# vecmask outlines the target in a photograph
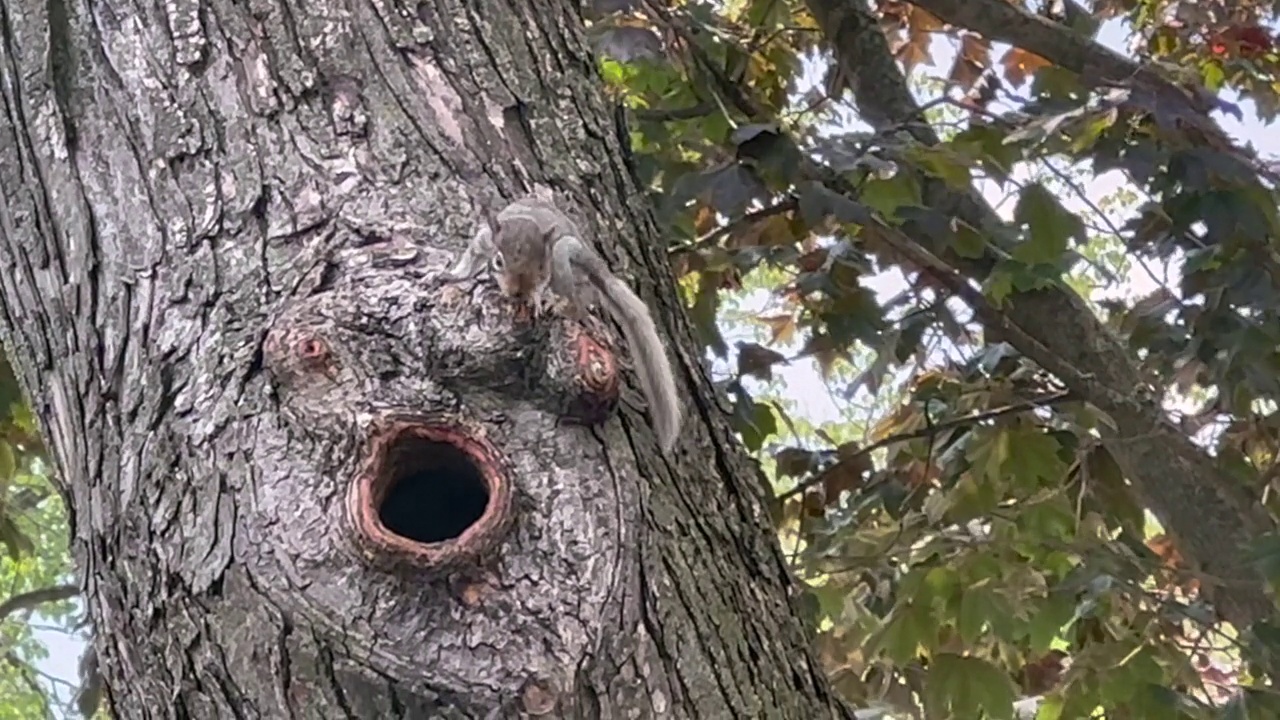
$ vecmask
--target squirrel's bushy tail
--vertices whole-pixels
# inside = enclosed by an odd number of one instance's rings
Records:
[[[622,327],[649,409],[661,449],[666,453],[672,449],[677,438],[682,417],[669,360],[648,309],[629,287],[617,277],[611,275],[602,279],[601,301]]]

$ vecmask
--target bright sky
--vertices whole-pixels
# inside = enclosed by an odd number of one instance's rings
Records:
[[[776,373],[786,385],[788,396],[797,402],[796,415],[807,418],[816,424],[838,421],[845,416],[840,409],[842,401],[832,398],[812,363],[802,361],[781,369]],[[75,684],[77,680],[77,665],[84,645],[77,639],[51,630],[36,630],[36,636],[47,644],[51,658],[39,664],[39,669],[48,675]],[[1222,113],[1216,116],[1220,124],[1239,141],[1251,143],[1263,157],[1280,157],[1280,136],[1254,120],[1251,104],[1243,103],[1244,123]],[[1111,21],[1103,26],[1098,39],[1103,44],[1127,56],[1127,30],[1119,21]],[[934,40],[935,66],[924,71],[943,75],[954,61],[954,48],[947,39],[939,37]],[[1094,203],[1116,190],[1123,180],[1118,173],[1111,172],[1088,183],[1090,199]],[[870,284],[883,298],[896,293],[904,288],[901,276],[895,272],[871,280]],[[1154,283],[1144,271],[1136,268],[1126,284],[1129,294],[1143,295],[1154,288]],[[752,341],[758,328],[726,327],[721,329],[730,347],[738,340]],[[753,298],[742,306],[762,311],[767,307],[767,297]],[[1067,207],[1074,211],[1084,211],[1085,203],[1078,198],[1061,198]],[[1000,195],[988,194],[989,199],[1003,212],[1011,212],[1008,204],[999,207]],[[997,44],[993,49],[993,57],[999,57],[1008,47]],[[717,372],[730,372],[732,368],[721,362],[716,364]],[[1234,102],[1239,99],[1232,94],[1223,94],[1226,100]],[[55,709],[58,718],[75,716]],[[36,617],[35,625],[48,624]],[[69,700],[63,691],[59,697]]]

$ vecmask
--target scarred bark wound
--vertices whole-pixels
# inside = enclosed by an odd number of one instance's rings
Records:
[[[787,571],[755,490],[758,476],[737,445],[691,347],[655,226],[639,201],[570,2],[443,0],[408,5],[200,0],[138,5],[109,0],[8,0],[0,12],[0,266],[4,342],[40,417],[70,505],[74,543],[113,709],[120,718],[479,718],[496,706],[566,717],[820,718],[848,712],[832,700],[796,616]],[[534,178],[556,189],[606,258],[656,311],[686,390],[688,430],[675,456],[659,457],[642,409],[618,401],[616,335],[557,322],[521,323],[483,281],[447,292],[440,277],[477,226],[479,209],[523,191]],[[407,519],[384,505],[393,498],[446,505]],[[413,435],[396,459],[376,454]],[[566,426],[567,414],[603,425]]]

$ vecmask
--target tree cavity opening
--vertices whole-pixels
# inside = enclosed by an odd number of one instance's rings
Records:
[[[436,543],[457,538],[483,516],[491,496],[480,467],[465,451],[449,443],[409,434],[400,436],[388,449],[382,470],[384,489],[377,509],[379,520],[390,533],[420,543]]]
[[[354,477],[347,494],[346,530],[360,561],[381,570],[396,571],[407,569],[447,571],[482,563],[496,550],[512,522],[512,489],[502,454],[486,439],[483,431],[461,419],[437,416],[393,415],[375,419],[369,429],[368,444],[360,472]]]

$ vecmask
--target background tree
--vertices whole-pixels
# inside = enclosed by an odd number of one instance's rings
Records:
[[[723,287],[777,282],[775,298],[758,317],[773,347],[738,345],[737,420],[747,446],[772,454],[777,476],[800,478],[779,494],[778,526],[813,594],[826,657],[846,695],[964,717],[1005,713],[1017,692],[1051,692],[1041,717],[1082,717],[1098,706],[1126,717],[1274,713],[1271,581],[1273,425],[1276,200],[1273,168],[1223,133],[1211,116],[1242,111],[1212,96],[1227,86],[1250,98],[1264,122],[1274,118],[1275,86],[1270,8],[1246,3],[1019,4],[996,2],[883,3],[762,1],[671,9],[640,2],[599,20],[597,37],[617,57],[647,59],[606,66],[606,77],[638,119],[633,137],[643,178],[661,189],[669,222],[691,240],[674,249],[703,339],[716,354],[730,355],[715,321]],[[858,435],[806,429],[745,391],[747,375],[768,380],[777,366],[811,356],[847,398],[869,389],[883,409]],[[1175,265],[1175,281],[1131,303],[1087,295],[1151,262]],[[1082,174],[1124,173],[1138,201],[1080,216],[1063,202],[1092,205]],[[1127,11],[1149,62],[1130,60],[1094,42],[1100,20]],[[904,75],[929,62],[932,36],[953,32],[956,52],[950,71],[913,98]],[[875,276],[893,268],[903,280],[892,293],[872,293]],[[997,213],[977,191],[1008,196],[1010,212]],[[850,132],[846,97],[870,130]],[[1214,650],[1244,662],[1215,667]],[[803,75],[826,72],[815,88]]]
[[[0,719],[46,718],[64,707],[69,707],[77,688],[66,678],[48,674],[41,666],[50,658],[43,638],[74,632],[69,600],[79,592],[72,576],[67,546],[67,526],[62,503],[47,478],[44,452],[33,417],[23,401],[9,362],[0,353],[0,544],[4,544],[0,562],[0,587],[5,596],[0,601],[0,652],[4,652],[0,675]]]
[[[508,195],[532,176],[570,195],[598,237],[621,236],[609,252],[657,307],[671,306],[645,205],[618,199],[649,192],[700,342],[733,369],[721,378],[739,435],[773,479],[772,517],[790,569],[808,590],[794,611],[752,509],[753,479],[731,444],[718,446],[714,489],[690,467],[664,470],[611,452],[609,466],[621,481],[604,503],[642,538],[640,556],[613,569],[643,599],[611,606],[625,629],[642,616],[661,657],[681,657],[679,704],[688,713],[800,717],[828,704],[824,679],[811,676],[795,614],[818,632],[818,655],[839,692],[856,706],[939,717],[1009,717],[1020,694],[1040,717],[1275,717],[1276,633],[1273,621],[1277,343],[1275,170],[1217,127],[1215,115],[1275,117],[1277,60],[1270,7],[1248,3],[1077,3],[790,1],[664,4],[598,0],[584,9],[609,98],[625,107],[624,124],[609,122],[570,11],[440,3],[380,12],[377,34],[345,13],[254,7],[251,21],[278,34],[242,30],[243,7],[174,15],[148,29],[182,66],[137,66],[139,26],[131,10],[107,13],[101,40],[74,8],[49,15],[54,62],[45,84],[11,81],[12,106],[42,108],[61,122],[8,126],[23,159],[3,184],[9,218],[4,294],[15,356],[50,433],[77,427],[57,441],[77,517],[138,483],[150,501],[80,531],[92,586],[103,547],[161,554],[142,576],[179,578],[150,632],[236,653],[255,653],[253,641],[186,629],[240,611],[245,576],[282,611],[249,626],[292,630],[307,589],[254,574],[273,564],[207,530],[177,539],[174,528],[222,528],[323,554],[245,500],[250,486],[287,493],[269,466],[299,468],[273,453],[278,436],[342,469],[349,443],[326,408],[360,406],[361,398],[314,389],[317,366],[346,388],[362,376],[393,406],[436,394],[396,377],[446,377],[459,361],[423,363],[421,345],[449,358],[461,317],[434,303],[429,280],[403,285],[405,251],[367,251],[405,239],[453,250],[474,225],[469,200],[484,204],[479,167]],[[104,649],[107,672],[146,683],[115,699],[121,715],[172,683],[213,674],[184,699],[260,709],[301,702],[244,685],[235,658],[170,657],[181,673],[142,670],[145,645]],[[485,707],[489,688],[518,689],[502,659],[467,657],[488,681],[394,684],[392,711],[412,716],[413,701]],[[404,676],[356,650],[369,629],[310,618],[315,645],[289,646],[282,655]],[[812,362],[841,402],[844,421],[812,424],[774,378]],[[535,337],[556,388],[596,396],[565,350],[609,347],[556,326]],[[130,458],[124,426],[157,431],[176,476],[216,480],[183,497]],[[42,10],[31,9],[11,32],[15,67],[42,68],[40,58]],[[334,708],[382,696],[364,681],[286,674],[290,687],[342,687]],[[32,205],[20,181],[25,166],[46,168],[37,187],[80,187],[77,202]],[[73,321],[77,302],[103,318],[59,354],[41,328]],[[1101,21],[1123,15],[1138,33],[1129,57],[1096,42]],[[172,226],[117,208],[176,199]],[[605,705],[659,709],[653,689],[642,700],[595,688]],[[955,56],[944,78],[926,71],[942,35]],[[475,619],[485,612],[483,581],[456,592]],[[1104,202],[1088,186],[1118,171],[1129,184]],[[428,333],[405,321],[399,296],[435,317]],[[125,329],[161,340],[143,360],[131,355]],[[695,417],[715,431],[718,403],[703,389]],[[574,677],[580,715],[599,676]],[[33,297],[31,287],[53,290],[67,269],[77,291]],[[374,60],[324,40],[359,36]],[[268,368],[281,404],[256,402]],[[155,380],[129,402],[128,372]],[[527,707],[541,699],[535,682],[514,693]],[[675,640],[680,628],[701,628],[695,648]],[[87,92],[117,114],[77,105]],[[760,330],[730,347],[744,319]],[[484,39],[485,63],[459,40]],[[1225,89],[1248,100],[1236,107],[1213,96]],[[488,155],[472,138],[482,136],[506,148]],[[553,484],[525,465],[520,482]],[[100,633],[123,632],[97,609]],[[329,296],[290,303],[313,285]],[[241,43],[208,42],[210,26]],[[253,460],[224,472],[221,457]],[[150,192],[125,194],[119,176]],[[1145,275],[1146,295],[1123,292]],[[710,659],[719,675],[688,669]]]

